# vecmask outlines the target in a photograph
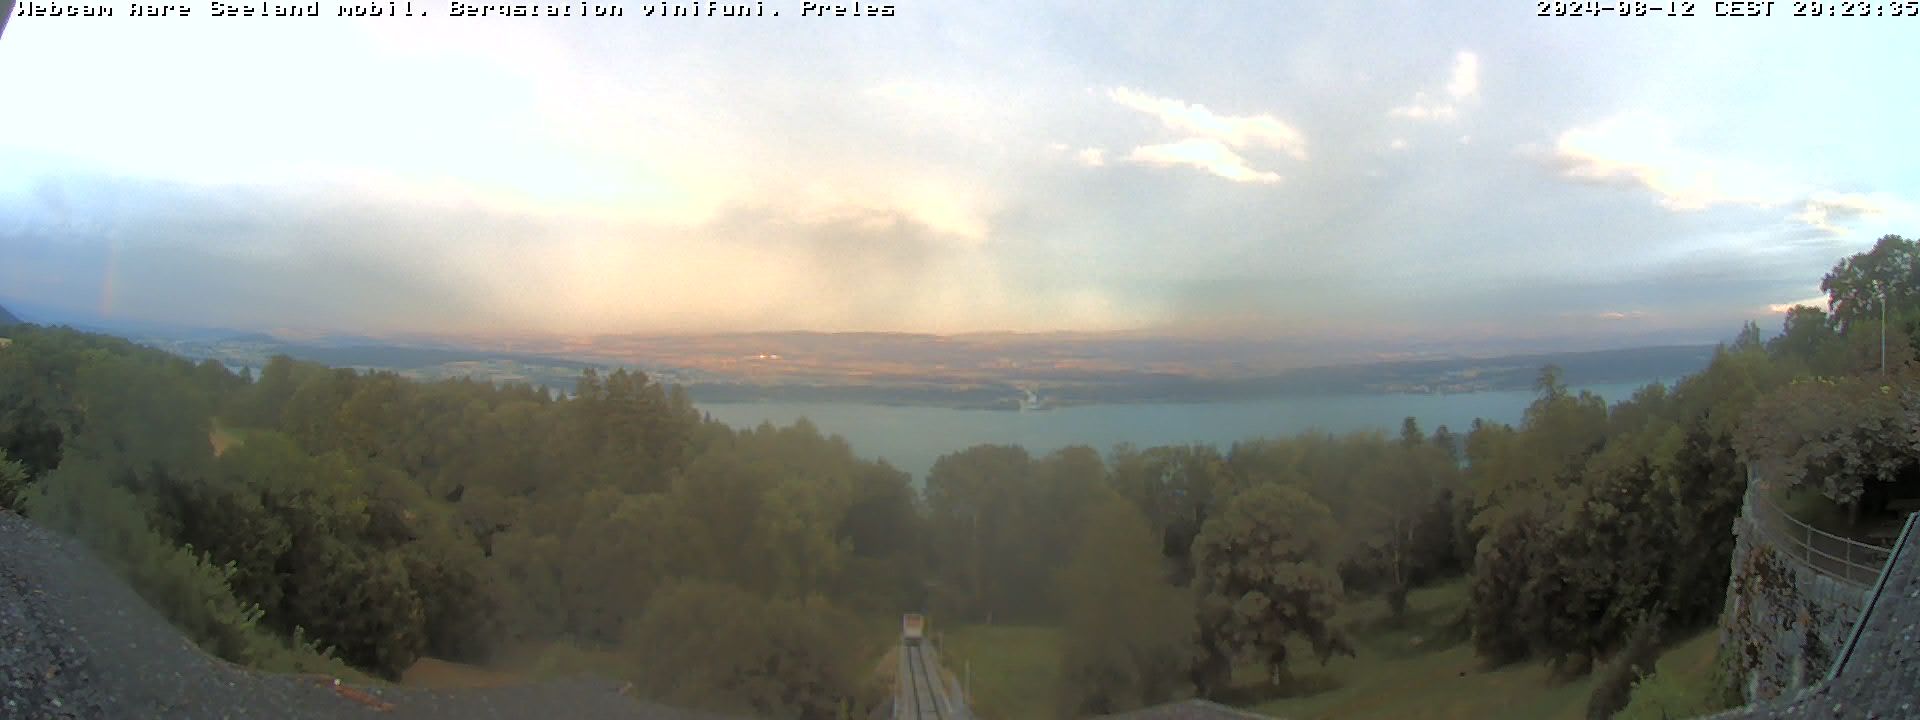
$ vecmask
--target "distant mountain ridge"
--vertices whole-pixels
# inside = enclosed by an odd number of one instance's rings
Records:
[[[1316,354],[1304,340],[1084,337],[1069,334],[940,336],[879,333],[780,333],[516,339],[482,347],[440,338],[379,339],[358,335],[157,328],[112,333],[186,357],[216,360],[232,368],[263,366],[275,354],[337,367],[389,370],[420,381],[461,378],[500,383],[523,383],[570,393],[584,370],[638,369],[664,384],[683,386],[696,402],[819,402],[991,409],[1133,403],[1208,403],[1292,396],[1368,394],[1451,394],[1532,389],[1543,365],[1560,366],[1563,381],[1572,387],[1676,379],[1708,365],[1714,344],[1654,344],[1606,350],[1465,354],[1395,348],[1365,352],[1346,348]]]
[[[1246,378],[1211,378],[1169,373],[1142,372],[1097,374],[1062,382],[925,383],[909,386],[753,382],[748,379],[695,382],[688,389],[694,399],[706,402],[842,402],[891,405],[925,405],[988,409],[1015,409],[1022,388],[1035,389],[1047,404],[1057,406],[1108,404],[1232,402],[1266,398],[1360,394],[1455,394],[1533,389],[1545,365],[1560,367],[1562,381],[1573,387],[1620,383],[1671,382],[1706,367],[1714,355],[1715,344],[1629,348],[1600,351],[1511,355],[1487,358],[1452,358],[1410,361],[1366,362],[1301,368]]]
[[[3,306],[0,306],[0,326],[18,324],[22,322],[19,318],[14,315]]]

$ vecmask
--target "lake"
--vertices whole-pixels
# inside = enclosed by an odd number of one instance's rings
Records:
[[[1225,451],[1233,442],[1256,437],[1284,436],[1315,429],[1338,433],[1375,428],[1396,434],[1404,417],[1414,416],[1425,433],[1443,425],[1464,434],[1475,418],[1516,424],[1536,395],[1533,391],[1503,391],[1445,395],[1403,394],[1368,394],[1272,398],[1239,403],[1089,405],[1028,412],[807,402],[696,403],[697,407],[717,420],[742,429],[768,422],[786,426],[805,416],[824,433],[843,436],[859,456],[882,459],[923,479],[938,456],[980,444],[1019,444],[1038,456],[1069,445],[1089,445],[1104,454],[1119,442],[1143,446],[1209,443]],[[1612,404],[1629,398],[1635,390],[1649,382],[1592,385],[1574,389],[1595,391]]]

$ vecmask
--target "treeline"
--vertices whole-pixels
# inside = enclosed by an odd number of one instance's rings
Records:
[[[555,643],[591,654],[656,700],[766,716],[829,717],[870,709],[886,692],[863,683],[883,637],[865,617],[921,605],[924,548],[915,497],[906,473],[855,458],[843,440],[823,437],[809,425],[736,431],[701,417],[682,394],[635,373],[585,374],[574,397],[561,398],[539,389],[458,381],[416,384],[389,373],[360,373],[274,358],[256,380],[104,336],[20,324],[0,332],[14,341],[0,352],[0,503],[83,537],[125,572],[141,593],[208,649],[232,660],[281,669],[327,668],[318,650],[375,675],[394,677],[422,655],[471,661]]]
[[[1672,386],[1650,385],[1618,403],[1567,388],[1555,367],[1539,374],[1536,397],[1517,426],[1479,422],[1459,436],[1442,427],[1427,437],[1409,419],[1396,438],[1370,433],[1247,441],[1230,447],[1120,448],[1103,463],[1090,449],[1069,449],[1037,460],[1016,447],[978,447],[940,459],[927,480],[928,527],[935,547],[936,607],[959,619],[1059,622],[1066,628],[1061,711],[1080,716],[1135,707],[1188,692],[1219,698],[1229,693],[1235,664],[1263,663],[1275,683],[1285,678],[1291,653],[1304,648],[1321,661],[1352,648],[1332,619],[1339,605],[1377,593],[1399,614],[1409,588],[1449,575],[1465,574],[1471,595],[1460,629],[1490,666],[1538,659],[1566,678],[1602,669],[1589,710],[1597,718],[1617,712],[1663,642],[1711,625],[1722,608],[1749,462],[1786,487],[1805,485],[1859,517],[1886,509],[1892,489],[1920,481],[1920,393],[1913,362],[1920,331],[1920,255],[1911,241],[1889,235],[1871,251],[1842,261],[1824,281],[1834,312],[1796,306],[1770,342],[1750,322],[1704,369]],[[1723,695],[1673,712],[1704,711],[1733,699]]]
[[[943,622],[1063,621],[1089,642],[1120,645],[1070,649],[1089,664],[1078,712],[1121,707],[1224,683],[1231,660],[1251,652],[1283,671],[1287,637],[1306,637],[1321,654],[1347,650],[1343,636],[1325,620],[1348,588],[1403,597],[1407,587],[1465,566],[1456,534],[1461,440],[1446,432],[1312,436],[1240,444],[1224,454],[1210,447],[1121,448],[1107,457],[1076,447],[1035,459],[1018,447],[977,447],[941,458],[918,495],[903,472],[854,457],[844,440],[823,437],[810,425],[737,431],[699,416],[684,394],[628,372],[583,376],[576,396],[464,381],[425,383],[274,358],[256,379],[103,336],[20,324],[0,356],[1,503],[87,539],[149,599],[213,653],[278,670],[327,668],[317,651],[376,675],[394,677],[422,655],[476,661],[555,643],[587,653],[659,701],[778,717],[825,717],[869,711],[887,692],[866,683],[898,611],[929,606]],[[1116,651],[1128,659],[1130,676],[1101,671]]]
[[[1409,419],[1399,436],[1314,434],[1237,444],[1224,454],[1210,446],[1118,448],[1105,459],[1091,449],[1075,446],[1036,459],[1017,446],[980,446],[939,458],[926,482],[927,530],[934,553],[932,604],[936,615],[952,622],[1060,623],[1068,629],[1065,712],[1075,714],[1115,711],[1166,698],[1184,686],[1225,689],[1232,659],[1256,656],[1283,672],[1289,638],[1304,638],[1322,655],[1351,650],[1329,619],[1347,589],[1382,593],[1400,602],[1411,587],[1463,569],[1463,549],[1455,540],[1460,438],[1441,427],[1428,438]]]
[[[869,674],[901,609],[930,608],[938,623],[1047,622],[1065,627],[1063,714],[1117,711],[1191,693],[1227,697],[1236,665],[1259,664],[1279,683],[1301,650],[1319,661],[1354,649],[1334,613],[1357,596],[1380,595],[1397,614],[1412,587],[1464,574],[1472,599],[1458,629],[1491,664],[1541,658],[1568,676],[1604,667],[1593,714],[1618,709],[1649,646],[1712,621],[1721,606],[1747,461],[1861,514],[1886,506],[1890,485],[1915,479],[1914,339],[1920,336],[1920,252],[1893,236],[1836,266],[1825,282],[1834,312],[1795,307],[1771,342],[1750,324],[1698,374],[1615,403],[1569,390],[1550,367],[1521,423],[1333,435],[1314,433],[1213,447],[1069,448],[1038,457],[1017,446],[979,446],[941,457],[918,493],[904,472],[855,457],[846,443],[805,424],[737,431],[699,415],[683,392],[626,371],[582,376],[575,395],[465,381],[425,383],[274,358],[256,379],[99,335],[15,324],[0,362],[0,503],[87,539],[152,602],[213,653],[268,668],[309,669],[339,662],[392,678],[422,655],[474,661],[565,647],[634,682],[639,693],[660,701],[772,717],[822,718],[870,712],[888,694]],[[1883,310],[1889,376],[1869,377],[1879,365]]]

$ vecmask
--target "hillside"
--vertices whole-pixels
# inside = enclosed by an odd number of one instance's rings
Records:
[[[718,717],[636,701],[621,695],[614,682],[589,679],[477,690],[429,691],[382,685],[351,687],[325,676],[268,674],[244,670],[205,655],[81,544],[40,527],[10,512],[0,510],[0,639],[0,705],[7,717],[111,717],[364,718],[372,710],[391,718],[451,719],[559,717],[688,720]]]
[[[679,392],[625,372],[583,374],[578,394],[561,400],[525,387],[468,382],[414,383],[391,373],[360,373],[276,358],[250,383],[214,362],[193,363],[123,339],[24,325],[0,360],[0,505],[82,542],[207,654],[257,670],[398,679],[422,657],[476,665],[529,658],[535,678],[585,673],[631,683],[634,696],[726,713],[823,718],[850,704],[862,713],[887,695],[854,672],[878,654],[857,613],[908,606],[915,519],[908,476],[863,460],[808,426],[742,433],[702,418]],[[728,670],[745,666],[783,668],[774,682]]]
[[[1920,478],[1910,447],[1920,408],[1916,299],[1886,328],[1889,371],[1880,374],[1878,323],[1838,327],[1817,310],[1794,313],[1772,343],[1751,323],[1695,373],[1616,402],[1570,387],[1568,376],[1625,362],[1604,354],[1536,372],[1536,396],[1518,423],[1475,422],[1463,433],[1402,422],[1398,433],[1304,433],[1248,439],[1230,446],[1068,447],[1037,456],[1018,444],[977,444],[939,457],[922,483],[804,422],[738,431],[701,413],[682,389],[627,370],[581,372],[577,392],[558,397],[520,384],[418,380],[273,357],[250,378],[114,337],[29,325],[11,328],[0,371],[0,505],[87,543],[100,563],[0,538],[1,648],[14,710],[143,716],[159,708],[287,715],[278,702],[329,717],[324,693],[421,717],[488,696],[502,715],[545,685],[498,689],[499,695],[413,695],[356,679],[344,695],[331,678],[398,678],[424,657],[530,678],[561,670],[617,678],[637,696],[717,713],[826,720],[881,711],[890,693],[867,672],[892,640],[870,630],[914,607],[951,630],[961,674],[1010,691],[981,705],[1095,716],[1192,696],[1291,715],[1399,716],[1446,707],[1471,717],[1483,696],[1515,700],[1494,715],[1601,716],[1649,697],[1699,708],[1729,704],[1737,682],[1713,681],[1646,696],[1632,689],[1633,657],[1709,629],[1723,614],[1750,462],[1823,478],[1830,510],[1856,497],[1862,515],[1892,511],[1889,483]],[[1038,629],[969,645],[968,627]],[[565,696],[567,702],[613,702],[602,685]],[[1349,622],[1363,606],[1385,607],[1383,624]],[[329,681],[309,686],[282,672],[318,673]],[[990,650],[1019,651],[996,671]],[[1055,666],[1054,690],[1030,683]],[[153,607],[136,611],[128,586]]]
[[[212,338],[132,335],[138,342],[189,358],[217,360],[231,367],[261,367],[275,354],[329,366],[392,370],[415,381],[468,378],[497,382],[517,382],[571,392],[585,368],[639,367],[656,381],[683,386],[697,402],[819,402],[1014,410],[1032,389],[1046,405],[1236,402],[1248,399],[1348,394],[1449,394],[1532,389],[1539,367],[1556,364],[1570,384],[1578,386],[1677,378],[1701,370],[1712,356],[1713,345],[1639,347],[1597,351],[1380,361],[1365,358],[1279,369],[1258,367],[1287,357],[1285,349],[1239,347],[1228,341],[1186,344],[1122,339],[1022,339],[1023,344],[1005,346],[970,337],[763,334],[633,339],[615,355],[600,347],[570,348],[562,342],[516,348],[385,344],[365,338],[348,342],[287,340],[260,333],[227,333]]]
[[[4,306],[0,306],[0,326],[10,325],[19,323],[21,320],[10,312]]]

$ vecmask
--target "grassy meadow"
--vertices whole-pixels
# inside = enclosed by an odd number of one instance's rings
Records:
[[[1237,669],[1234,702],[1260,714],[1297,720],[1536,718],[1546,720],[1583,720],[1594,681],[1591,675],[1564,681],[1555,679],[1544,664],[1532,661],[1487,670],[1456,623],[1467,602],[1464,579],[1412,592],[1406,617],[1399,623],[1390,622],[1384,602],[1374,598],[1348,606],[1340,618],[1350,629],[1357,652],[1355,657],[1336,657],[1322,667],[1304,646],[1297,648],[1290,678],[1277,687],[1267,684],[1263,667],[1249,664]],[[1042,626],[965,626],[945,633],[946,661],[957,675],[971,665],[975,714],[986,720],[1037,720],[1056,717],[1060,630]],[[1657,665],[1665,680],[1679,685],[1683,693],[1704,693],[1715,662],[1716,635],[1710,628],[1681,642],[1664,652]]]

